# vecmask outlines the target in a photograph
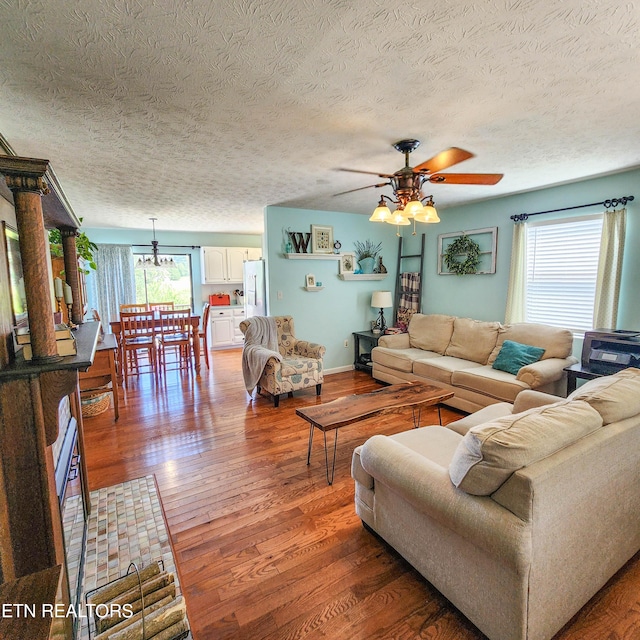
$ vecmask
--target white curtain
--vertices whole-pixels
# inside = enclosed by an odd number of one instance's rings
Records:
[[[594,305],[594,328],[617,329],[617,318],[619,294],[624,248],[626,224],[626,208],[616,211],[606,211],[603,217],[602,233]]]
[[[95,254],[97,269],[88,276],[87,281],[89,307],[97,309],[105,331],[109,332],[109,322],[119,319],[120,304],[135,303],[135,284],[134,267],[132,247],[128,245],[98,244],[98,250]]]
[[[526,223],[522,222],[518,222],[514,224],[510,268],[510,273],[506,304],[505,319],[505,323],[509,324],[519,322],[524,322],[525,318],[526,282]]]

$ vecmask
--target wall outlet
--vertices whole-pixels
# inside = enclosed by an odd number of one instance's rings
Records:
[[[282,300],[283,298],[283,292],[281,291],[277,291],[277,298],[278,300]]]
[[[347,348],[349,347],[349,342],[346,338],[344,341],[344,347]]]

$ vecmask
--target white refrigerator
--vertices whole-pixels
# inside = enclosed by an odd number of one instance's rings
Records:
[[[267,316],[265,268],[264,260],[258,260],[244,261],[244,274],[243,278],[244,292],[244,299],[245,317],[260,316]]]

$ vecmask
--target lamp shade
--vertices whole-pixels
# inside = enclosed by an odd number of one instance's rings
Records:
[[[441,222],[436,210],[436,208],[428,204],[423,207],[423,211],[415,217],[416,221],[420,222],[429,223],[436,223]]]
[[[405,206],[404,211],[404,215],[408,217],[414,217],[418,215],[422,212],[423,208],[422,204],[419,200],[415,200],[415,199],[408,202]]]
[[[393,305],[392,295],[390,291],[374,291],[372,295],[371,306],[375,308],[385,308],[392,307]]]
[[[396,209],[393,213],[389,219],[385,220],[387,223],[401,226],[406,225],[410,225],[411,223],[408,217],[404,216],[401,210]]]
[[[383,203],[377,207],[374,211],[372,215],[369,219],[369,221],[378,222],[383,222],[387,220],[391,217],[391,213],[388,207]]]

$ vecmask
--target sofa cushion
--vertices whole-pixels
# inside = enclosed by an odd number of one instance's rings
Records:
[[[402,432],[389,437],[444,468],[448,468],[452,458],[462,438],[462,436],[454,431],[442,426],[428,426]]]
[[[489,364],[472,368],[462,369],[452,373],[451,384],[457,387],[483,394],[501,401],[513,403],[517,395],[522,391],[531,388],[526,383],[519,380],[509,373],[494,369]]]
[[[505,340],[509,340],[545,349],[542,359],[553,358],[566,358],[571,354],[573,347],[573,336],[570,331],[555,327],[534,323],[515,323],[511,325],[501,325],[495,347],[490,355],[488,363],[492,364],[498,355]]]
[[[634,416],[640,413],[640,369],[634,368],[627,368],[613,375],[598,378],[585,383],[569,395],[567,399],[576,400],[582,400],[588,403],[602,416],[605,425]]]
[[[524,366],[536,362],[541,359],[544,353],[544,348],[524,344],[509,340],[505,340],[498,355],[492,365],[494,369],[505,371],[517,376],[518,371]]]
[[[487,363],[488,359],[496,344],[500,322],[486,322],[465,318],[455,318],[452,336],[448,346],[445,351],[445,355],[473,361],[483,365]]]
[[[601,416],[584,401],[566,401],[508,416],[470,429],[459,444],[453,457],[449,469],[450,478],[455,486],[472,495],[489,495],[496,491],[514,472],[552,454],[601,427],[603,423]]]
[[[447,356],[440,356],[436,357],[416,360],[413,364],[413,372],[416,376],[425,377],[435,381],[447,384],[451,384],[453,373],[457,371],[470,368],[481,367],[478,363]]]
[[[417,348],[398,349],[383,347],[375,347],[372,352],[372,361],[376,363],[396,370],[411,373],[413,369],[414,362],[418,359],[422,359],[430,357],[442,357],[438,354],[431,352],[427,352]]]
[[[409,324],[408,330],[411,347],[414,347],[435,352],[441,355],[445,353],[453,331],[454,321],[454,317],[440,314],[431,314],[427,315],[415,313],[412,317]]]

